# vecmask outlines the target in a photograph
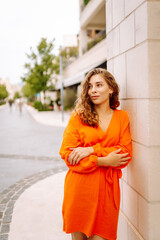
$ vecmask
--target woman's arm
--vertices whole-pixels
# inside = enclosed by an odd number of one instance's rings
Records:
[[[116,169],[116,167],[120,168],[124,167],[124,165],[128,164],[128,162],[131,158],[132,157],[128,157],[128,153],[120,154],[118,153],[122,150],[121,149],[117,149],[119,150],[116,150],[110,153],[105,157],[98,157],[97,161],[97,165],[100,166],[111,167],[115,167]]]
[[[125,111],[123,117],[121,120],[121,131],[119,143],[117,145],[109,147],[104,147],[106,148],[101,147],[99,143],[93,146],[94,154],[98,156],[99,157],[105,157],[109,154],[116,150],[120,149],[122,150],[118,153],[123,154],[128,153],[127,157],[130,157],[129,161],[125,164],[122,166],[117,168],[119,168],[126,167],[130,161],[132,157],[132,147],[130,131],[129,120],[128,114]]]
[[[102,158],[98,158],[98,165],[105,166],[109,166],[121,168],[125,167],[128,164],[132,157],[132,148],[130,132],[129,125],[129,120],[128,115],[126,112],[125,114],[121,120],[122,121],[121,128],[121,133],[119,142],[117,145],[110,147],[104,147],[104,148],[98,143],[95,145],[91,147],[82,147],[72,148],[73,152],[70,154],[69,159],[70,163],[74,163],[75,164],[79,162],[84,156],[86,157],[90,155],[90,153]],[[128,158],[124,165],[119,163],[121,162],[118,162],[114,161],[116,156],[117,161],[121,160],[125,157],[127,157]],[[112,155],[111,155],[107,158],[108,155],[113,152],[116,152]],[[106,164],[104,160],[108,162]],[[115,155],[119,154],[118,155],[118,156]],[[113,160],[113,161],[110,160],[114,159]]]
[[[66,128],[64,132],[62,144],[60,150],[60,154],[62,159],[64,159],[67,165],[71,170],[82,173],[88,173],[93,171],[97,169],[98,168],[97,161],[97,156],[95,155],[90,154],[89,156],[83,157],[83,159],[77,163],[76,164],[72,161],[69,161],[69,157],[72,152],[73,152],[72,148],[76,148],[81,146],[81,143],[79,134],[78,130],[80,123],[80,122],[77,116],[73,113]]]
[[[124,164],[125,165],[129,163],[128,162],[131,158],[132,157],[128,157],[129,153],[125,153],[121,154],[120,155],[121,149],[119,149],[114,151],[113,151],[106,156],[102,157],[98,157],[97,160],[97,164],[98,166],[111,167],[118,167],[122,168]],[[91,155],[92,152],[93,154],[93,148],[91,147],[78,147],[73,150],[74,152],[73,156],[72,154],[73,152],[69,155],[68,159],[69,163],[74,165],[79,163],[79,161],[80,161],[87,156]]]

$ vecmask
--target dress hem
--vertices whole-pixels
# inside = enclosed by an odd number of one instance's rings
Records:
[[[118,237],[114,238],[107,236],[102,235],[98,233],[94,232],[92,234],[86,233],[86,232],[82,230],[83,231],[76,229],[78,230],[68,231],[63,230],[66,234],[70,234],[74,232],[80,232],[84,234],[88,237],[90,237],[94,235],[97,235],[101,237],[106,239],[107,240],[116,240],[117,238]]]

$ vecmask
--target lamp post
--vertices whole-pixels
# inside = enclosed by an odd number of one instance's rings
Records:
[[[63,96],[63,73],[62,60],[61,51],[61,47],[60,50],[60,74],[61,88],[60,93],[61,91],[61,104],[62,118],[62,122],[64,122],[64,111]]]

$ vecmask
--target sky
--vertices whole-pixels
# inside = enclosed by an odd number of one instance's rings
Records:
[[[26,53],[30,53],[30,47],[36,48],[40,41],[42,37],[50,40],[55,39],[55,54],[60,45],[63,45],[63,36],[67,34],[77,34],[79,31],[79,0],[4,0],[0,0],[0,77],[4,80],[8,77],[12,84],[21,83],[21,77],[25,73],[24,65],[27,61]]]

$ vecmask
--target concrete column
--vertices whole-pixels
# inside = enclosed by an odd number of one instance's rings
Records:
[[[118,236],[118,240],[138,240],[142,239],[149,240],[156,240],[160,239],[160,230],[159,226],[160,220],[160,129],[159,125],[160,121],[160,83],[159,79],[160,73],[160,1],[132,0],[106,0],[106,21],[107,43],[107,50],[108,70],[112,72],[120,86],[120,91],[121,108],[128,112],[131,120],[131,130],[133,146],[133,159],[127,168],[123,170],[123,177],[121,181],[121,209],[119,221]]]
[[[88,40],[87,33],[87,29],[86,28],[82,28],[80,29],[79,38],[79,55],[82,56],[87,49],[87,44]]]

